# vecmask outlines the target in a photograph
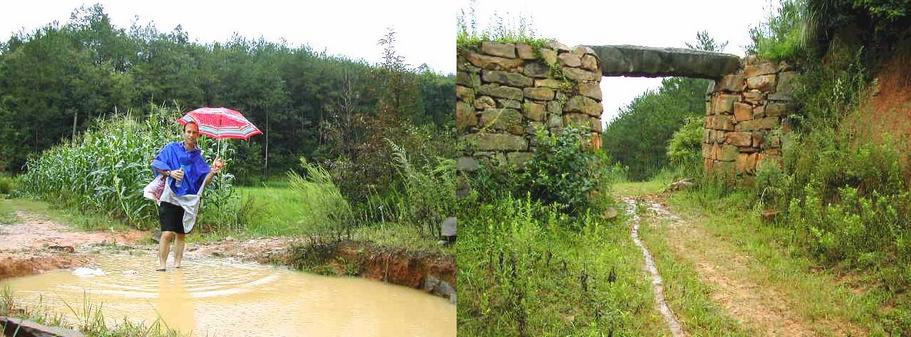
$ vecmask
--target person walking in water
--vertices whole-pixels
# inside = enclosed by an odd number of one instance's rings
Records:
[[[158,271],[165,271],[171,243],[174,239],[174,268],[180,268],[185,247],[185,237],[194,225],[203,189],[223,167],[224,163],[220,158],[216,158],[211,169],[197,146],[197,141],[200,135],[198,123],[188,122],[183,129],[183,141],[170,143],[164,146],[152,163],[152,171],[165,177],[155,177],[166,179],[163,193],[160,198],[159,215],[161,234],[159,242],[159,266]]]

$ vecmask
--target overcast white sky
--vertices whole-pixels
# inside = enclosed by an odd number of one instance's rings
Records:
[[[291,45],[307,44],[316,50],[376,63],[382,55],[377,43],[389,26],[397,30],[397,49],[409,64],[415,66],[425,63],[438,72],[454,74],[456,21],[459,11],[470,7],[470,0],[442,1],[401,0],[387,1],[353,1],[349,0],[307,1],[258,0],[254,2],[169,0],[135,1],[31,0],[0,4],[0,36],[3,40],[23,28],[27,32],[55,20],[65,22],[73,10],[81,5],[102,4],[116,26],[127,29],[137,15],[141,24],[151,21],[162,31],[169,31],[180,23],[192,39],[202,42],[226,41],[236,32],[243,36],[278,41],[283,38]],[[565,0],[477,0],[474,5],[480,29],[486,27],[495,13],[507,19],[522,16],[530,19],[538,36],[555,38],[568,45],[628,44],[658,47],[684,47],[684,42],[694,41],[698,31],[705,30],[718,41],[729,41],[726,52],[742,56],[749,39],[749,27],[759,24],[778,0],[690,0],[686,1],[666,0],[583,1]],[[602,84],[605,112],[602,120],[608,121],[640,92],[660,86],[660,79],[632,78],[603,78]]]

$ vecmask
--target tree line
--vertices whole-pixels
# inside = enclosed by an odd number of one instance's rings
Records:
[[[135,24],[125,29],[114,26],[101,5],[76,9],[65,24],[52,23],[28,33],[17,33],[0,45],[0,171],[23,172],[28,158],[87,129],[94,120],[116,114],[144,114],[149,104],[164,104],[185,111],[204,106],[224,106],[240,110],[265,133],[246,142],[238,142],[236,170],[242,171],[247,178],[261,178],[296,167],[301,156],[319,160],[353,154],[359,144],[369,140],[373,123],[385,111],[393,111],[396,118],[416,127],[445,131],[452,129],[454,77],[433,72],[425,65],[411,68],[395,50],[395,32],[391,30],[380,36],[377,48],[384,60],[377,64],[317,52],[306,46],[296,46],[236,36],[226,42],[194,43],[180,26],[169,32],[162,32],[152,25]]]

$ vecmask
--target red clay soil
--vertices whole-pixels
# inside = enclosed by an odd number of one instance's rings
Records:
[[[91,232],[72,230],[66,226],[40,216],[27,212],[17,211],[16,215],[19,221],[13,224],[0,226],[0,252],[5,251],[29,249],[38,249],[55,246],[64,247],[75,247],[80,245],[106,243],[126,244],[140,241],[149,234],[136,230],[122,232],[97,231]]]
[[[37,274],[56,269],[71,268],[85,264],[90,261],[87,257],[68,252],[34,251],[20,252],[0,252],[0,279],[32,275]]]
[[[0,225],[0,279],[35,274],[55,269],[72,268],[87,263],[90,259],[77,253],[77,247],[84,245],[106,243],[128,244],[136,242],[144,238],[147,234],[140,231],[116,232],[86,232],[72,230],[63,225],[37,215],[19,210],[16,214],[18,220],[15,224]]]
[[[911,135],[911,52],[905,53],[896,53],[890,60],[886,61],[875,76],[875,86],[871,88],[869,98],[861,104],[860,113],[849,118],[846,122],[854,129],[860,132],[859,139],[872,139],[878,142],[884,140],[884,135],[890,135],[896,140],[907,140]]]
[[[367,243],[348,241],[344,241],[338,249],[338,256],[349,261],[359,261],[362,277],[415,288],[421,288],[426,277],[431,275],[456,287],[456,267],[455,258],[451,256],[439,256],[434,254],[409,252],[403,249],[380,248]]]
[[[440,256],[428,253],[410,252],[405,250],[380,247],[365,242],[351,241],[344,241],[339,243],[332,259],[328,264],[339,276],[347,273],[345,262],[356,262],[359,272],[358,276],[366,278],[414,288],[421,288],[427,276],[433,276],[456,287],[456,267],[455,258],[451,256]],[[305,238],[299,239],[278,237],[257,239],[239,240],[228,239],[220,241],[202,244],[194,253],[219,257],[225,257],[267,264],[291,265],[291,246],[307,244]]]

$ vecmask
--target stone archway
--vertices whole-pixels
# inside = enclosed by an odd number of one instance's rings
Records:
[[[702,149],[705,170],[710,173],[751,175],[762,160],[780,159],[780,137],[778,132],[790,106],[791,80],[796,73],[786,64],[763,63],[751,57],[742,59],[734,55],[675,48],[659,48],[632,46],[579,46],[571,48],[553,40],[543,47],[486,41],[476,48],[458,50],[456,123],[462,139],[472,145],[458,161],[459,170],[472,171],[478,167],[479,161],[490,160],[520,165],[530,157],[535,148],[532,139],[535,128],[559,129],[571,123],[582,126],[590,137],[592,146],[600,149],[602,95],[599,84],[602,76],[654,77],[677,76],[712,79],[714,83],[706,92],[706,118]]]

